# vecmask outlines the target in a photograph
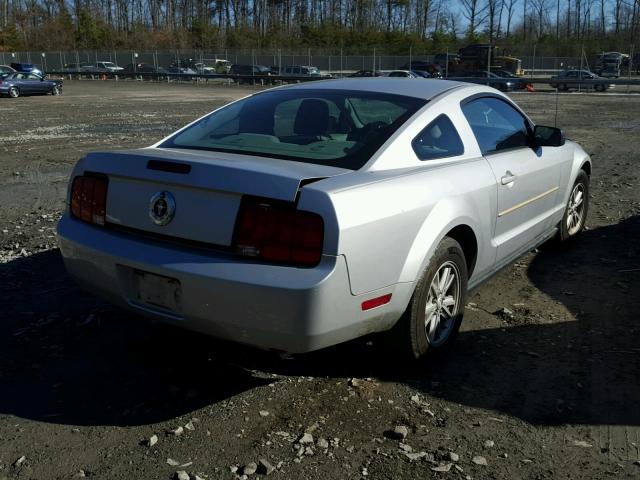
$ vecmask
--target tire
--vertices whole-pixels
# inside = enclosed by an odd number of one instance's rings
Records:
[[[9,97],[14,98],[18,98],[20,95],[19,89],[16,87],[10,87],[8,91],[8,93]]]
[[[589,178],[583,169],[578,174],[572,187],[562,220],[559,227],[559,237],[560,241],[564,242],[574,238],[579,233],[584,229],[588,212],[589,194]]]
[[[604,92],[605,90],[605,86],[603,85],[597,84],[599,85],[595,85],[594,90],[598,92]]]
[[[388,334],[387,344],[406,358],[420,360],[445,354],[451,347],[460,327],[466,303],[467,287],[467,266],[463,251],[457,241],[446,236],[436,249],[429,264],[418,281],[416,288],[405,312],[396,325]],[[443,281],[449,283],[444,293],[438,293]]]
[[[55,85],[52,89],[51,94],[55,96],[60,95],[62,92],[62,90],[60,86],[59,85]]]
[[[569,89],[567,84],[561,84],[560,86],[559,84],[558,90],[567,92]]]

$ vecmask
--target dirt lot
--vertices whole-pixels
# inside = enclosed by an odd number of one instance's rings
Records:
[[[402,366],[376,348],[376,340],[365,339],[312,354],[285,358],[175,329],[115,309],[78,290],[65,274],[55,243],[55,226],[62,209],[67,178],[76,159],[89,150],[144,146],[226,101],[249,91],[229,88],[162,84],[67,82],[64,96],[0,100],[0,478],[68,479],[80,476],[115,479],[171,479],[181,470],[205,478],[237,478],[247,464],[264,459],[275,468],[273,478],[611,479],[640,479],[640,255],[640,96],[561,94],[557,122],[594,157],[589,228],[570,249],[547,244],[509,267],[470,296],[462,331],[450,358],[419,369]],[[555,96],[543,94],[522,94],[514,97],[538,122],[554,124]],[[403,443],[387,437],[396,424],[409,428]],[[312,434],[313,443],[299,443],[305,431]],[[170,433],[183,426],[182,435]],[[156,435],[153,447],[146,441]]]

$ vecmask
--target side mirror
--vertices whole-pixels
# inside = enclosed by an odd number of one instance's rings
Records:
[[[535,147],[547,146],[554,147],[558,147],[565,144],[565,136],[563,130],[558,128],[538,125],[534,129],[534,143]]]

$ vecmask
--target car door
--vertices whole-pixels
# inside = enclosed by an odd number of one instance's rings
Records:
[[[43,80],[43,78],[35,74],[32,73],[28,74],[26,82],[28,82],[30,86],[30,93],[47,93],[50,88],[49,84]]]
[[[556,155],[541,148],[535,149],[531,148],[532,126],[527,118],[508,101],[497,97],[482,97],[473,99],[461,107],[474,133],[482,153],[495,175],[498,201],[493,241],[497,251],[497,263],[507,262],[551,228],[550,220],[556,210],[561,173],[561,164]]]
[[[33,86],[32,82],[28,79],[28,73],[19,73],[14,76],[13,81],[20,91],[21,95],[27,95],[33,92]]]

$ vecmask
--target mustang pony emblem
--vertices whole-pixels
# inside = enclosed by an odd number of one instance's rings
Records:
[[[167,191],[156,192],[151,198],[149,205],[149,216],[156,225],[163,226],[171,222],[175,214],[176,203],[172,194]]]

